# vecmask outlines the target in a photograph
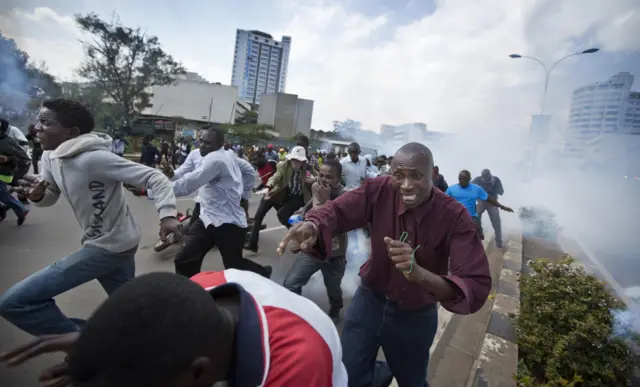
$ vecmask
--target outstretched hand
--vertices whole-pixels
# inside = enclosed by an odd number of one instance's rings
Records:
[[[17,187],[13,187],[12,191],[26,196],[30,201],[37,202],[43,199],[47,188],[49,184],[44,180],[37,176],[27,175],[17,181],[18,185]]]
[[[278,246],[277,251],[278,255],[283,255],[286,249],[288,245],[292,251],[300,250],[308,253],[312,251],[317,241],[318,232],[316,226],[311,222],[307,222],[305,221],[294,225],[290,228]]]

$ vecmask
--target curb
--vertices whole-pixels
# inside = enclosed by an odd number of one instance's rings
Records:
[[[470,379],[472,387],[512,387],[515,382],[514,378],[517,372],[518,350],[514,328],[510,317],[518,313],[520,305],[520,285],[519,280],[522,269],[522,243],[510,239],[505,245],[506,249],[504,256],[503,264],[498,282],[490,319],[477,362]],[[517,239],[521,241],[523,237],[519,234]]]

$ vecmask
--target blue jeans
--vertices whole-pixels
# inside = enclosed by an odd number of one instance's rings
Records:
[[[87,246],[23,280],[5,292],[0,299],[0,316],[24,331],[35,336],[70,333],[79,330],[78,323],[64,315],[53,298],[67,291],[93,280],[97,279],[109,295],[135,276],[135,263],[134,258],[137,248],[119,253],[110,252],[99,248]]]
[[[432,304],[416,310],[399,309],[398,303],[388,300],[381,294],[361,284],[353,297],[352,301],[345,314],[345,320],[342,335],[343,362],[349,376],[349,387],[377,387],[388,386],[392,374],[400,387],[421,387],[428,386],[426,380],[431,346],[437,330],[437,306]],[[388,364],[376,362],[376,357],[381,346]]]
[[[23,204],[11,194],[9,188],[11,187],[6,183],[0,180],[0,202],[4,203],[7,207],[11,209],[15,212],[16,216],[21,217],[27,211]]]

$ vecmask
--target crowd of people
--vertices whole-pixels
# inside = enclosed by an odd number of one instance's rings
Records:
[[[413,142],[402,146],[393,157],[362,155],[358,143],[349,144],[346,154],[310,149],[310,140],[301,134],[291,149],[232,145],[226,141],[224,131],[214,125],[197,133],[197,147],[181,138],[172,147],[163,139],[159,149],[145,137],[139,163],[124,158],[125,139],[94,132],[94,120],[88,109],[76,101],[60,99],[44,102],[35,125],[28,133],[39,148],[29,157],[23,140],[11,137],[3,120],[0,136],[0,201],[15,212],[21,225],[28,211],[23,202],[39,207],[53,206],[62,195],[68,201],[83,232],[81,249],[17,283],[0,297],[0,317],[37,338],[28,345],[0,354],[0,361],[14,366],[47,352],[66,352],[64,362],[42,373],[40,380],[57,385],[139,387],[171,386],[203,387],[224,381],[233,386],[388,386],[394,377],[401,387],[425,386],[431,346],[437,329],[437,304],[454,313],[467,314],[478,311],[489,295],[492,280],[484,247],[480,216],[487,211],[496,233],[496,246],[501,247],[499,210],[513,211],[496,200],[504,192],[501,181],[487,170],[472,181],[469,171],[460,171],[457,184],[448,186],[427,146]],[[135,277],[135,258],[141,236],[140,226],[126,205],[127,186],[148,191],[158,213],[161,240],[181,245],[174,259],[175,273],[154,273]],[[271,280],[273,268],[243,257],[245,250],[257,252],[265,216],[273,207],[280,223],[288,229],[276,253],[294,252],[294,262],[281,285]],[[109,296],[87,321],[67,317],[55,304],[54,297],[96,279]],[[341,284],[346,269],[348,231],[366,229],[372,254],[360,269],[361,283],[345,313]],[[315,272],[321,270],[331,307],[326,313],[300,293]],[[205,254],[217,246],[225,269],[221,272],[200,272]],[[176,197],[195,194],[195,205],[187,224],[182,223],[176,208]],[[262,196],[253,218],[249,217],[249,200],[254,193]],[[378,349],[383,348],[386,361],[375,361]],[[344,327],[340,336],[335,325],[343,319]],[[33,163],[34,175],[26,174]]]

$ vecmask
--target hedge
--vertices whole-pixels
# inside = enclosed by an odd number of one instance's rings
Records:
[[[627,386],[633,375],[635,365],[639,359],[628,336],[622,337],[617,331],[614,335],[614,312],[625,309],[625,305],[614,297],[602,281],[571,264],[574,260],[567,256],[560,261],[552,262],[546,259],[540,259],[529,263],[533,273],[521,278],[521,310],[515,321],[519,355],[517,381],[519,386],[567,386],[606,387]],[[637,341],[639,336],[633,335],[632,339]]]

